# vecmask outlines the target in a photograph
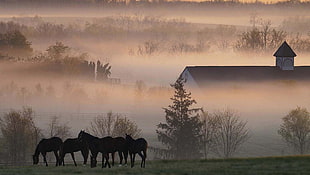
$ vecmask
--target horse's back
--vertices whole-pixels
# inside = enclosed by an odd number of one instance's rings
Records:
[[[122,137],[117,137],[115,138],[114,139],[114,143],[117,151],[124,151],[128,150],[128,145],[126,139]]]
[[[47,152],[54,151],[58,151],[60,148],[63,142],[62,141],[59,137],[54,137],[47,139],[43,139],[39,142],[38,146],[39,146],[41,151]]]
[[[63,142],[61,138],[57,137],[50,137],[52,138],[48,139],[49,140],[52,142],[59,144],[62,144]]]
[[[105,137],[104,137],[100,139],[101,143],[101,145],[102,151],[107,152],[115,152],[115,143],[113,138],[109,136]]]
[[[138,138],[137,140],[136,138],[136,144],[137,142],[140,146],[141,145],[147,146],[147,141],[143,138]]]
[[[72,152],[76,152],[81,150],[82,148],[83,150],[83,144],[80,142],[79,142],[78,138],[69,138],[65,140],[63,144],[64,153],[65,152],[67,153]]]
[[[135,140],[129,145],[129,151],[135,153],[137,153],[141,151],[146,151],[148,145],[146,140],[144,138],[140,138]]]

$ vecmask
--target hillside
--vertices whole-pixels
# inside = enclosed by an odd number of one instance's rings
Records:
[[[24,174],[31,175],[47,175],[66,174],[64,175],[83,174],[91,175],[100,174],[109,174],[113,175],[120,174],[145,174],[149,175],[153,174],[170,175],[191,175],[189,174],[198,175],[203,175],[207,174],[218,175],[258,175],[285,174],[294,175],[309,174],[310,170],[310,156],[291,156],[289,157],[275,157],[228,159],[195,160],[183,161],[170,160],[146,161],[146,169],[142,169],[137,166],[136,167],[132,169],[128,167],[114,167],[110,169],[103,169],[99,167],[91,169],[89,166],[84,167],[80,165],[77,167],[70,166],[62,167],[57,167],[51,166],[47,167],[41,166],[14,166],[10,167],[4,166],[0,166],[0,175],[20,175]],[[137,165],[141,162],[139,160],[136,164]]]

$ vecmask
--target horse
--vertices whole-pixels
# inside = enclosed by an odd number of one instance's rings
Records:
[[[122,137],[115,137],[117,138],[113,138],[115,148],[115,152],[118,152],[119,157],[120,161],[119,165],[120,164],[121,166],[124,158],[125,160],[125,164],[127,164],[128,152],[128,145],[126,139]],[[114,153],[112,153],[112,166],[114,166]]]
[[[74,155],[74,152],[81,151],[82,155],[84,159],[83,165],[84,163],[84,166],[87,162],[89,151],[88,146],[86,142],[82,142],[77,139],[79,138],[70,138],[65,140],[60,151],[60,165],[63,164],[61,165],[65,166],[64,162],[64,158],[67,153],[70,153],[72,158],[74,162],[74,165],[77,166]]]
[[[53,138],[46,139],[42,139],[38,144],[36,148],[35,152],[33,156],[33,165],[38,164],[39,160],[39,154],[41,153],[44,159],[46,166],[48,166],[48,164],[46,160],[46,153],[49,152],[54,152],[54,154],[56,158],[56,166],[60,165],[59,160],[58,151],[60,150],[63,143],[61,139],[58,137],[51,137]]]
[[[147,141],[143,138],[134,139],[129,135],[126,134],[126,140],[128,145],[128,149],[131,161],[131,168],[133,168],[134,167],[135,157],[137,153],[141,158],[142,159],[141,164],[141,168],[145,168],[145,162],[147,155],[146,153],[148,144],[147,145]]]
[[[111,167],[111,166],[108,160],[109,160],[109,156],[108,154],[113,152],[114,146],[114,145],[110,143],[113,143],[113,139],[112,137],[108,137],[100,138],[93,136],[90,134],[83,131],[80,131],[78,138],[80,141],[84,141],[88,144],[90,152],[91,152],[91,167],[95,167],[97,162],[96,159],[99,152],[103,153],[102,154],[102,169],[104,166],[105,168],[107,164],[110,169]],[[104,158],[106,161],[106,163],[104,163]]]
[[[120,160],[120,164],[121,166],[124,158],[125,160],[125,164],[127,164],[128,150],[127,142],[123,137],[119,137],[113,138],[113,140],[112,141],[110,136],[101,139],[103,143],[104,148],[108,154],[108,159],[109,157],[109,153],[111,153],[112,157],[112,166],[114,166],[114,156],[115,152],[118,152]],[[97,161],[95,157],[91,156],[91,167],[96,167]],[[104,165],[105,168],[107,163],[107,161]]]

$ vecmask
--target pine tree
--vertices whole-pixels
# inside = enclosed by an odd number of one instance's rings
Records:
[[[179,78],[175,83],[170,86],[174,88],[175,92],[174,96],[170,99],[174,102],[166,108],[163,108],[166,114],[166,123],[161,123],[157,125],[158,129],[156,131],[158,135],[158,140],[168,147],[169,152],[177,159],[185,159],[200,158],[200,147],[201,133],[202,123],[197,113],[201,108],[190,108],[193,104],[197,104],[195,100],[191,98],[191,93],[187,93],[183,86],[185,82],[183,78]]]

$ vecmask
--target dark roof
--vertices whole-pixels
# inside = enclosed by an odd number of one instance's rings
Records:
[[[298,56],[295,53],[287,43],[285,40],[282,44],[274,54],[273,56],[280,57],[293,57]]]
[[[273,66],[189,66],[184,69],[188,70],[193,78],[199,86],[201,85],[210,84],[211,81],[223,82],[232,81],[259,81],[280,80],[295,80],[310,81],[310,66],[294,66],[294,70],[288,71],[290,70],[284,71],[277,67]]]

